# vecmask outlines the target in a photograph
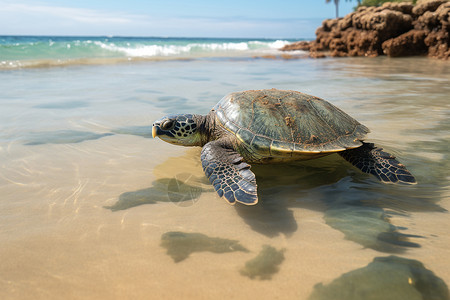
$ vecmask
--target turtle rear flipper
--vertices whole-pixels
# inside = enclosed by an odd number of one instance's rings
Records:
[[[382,148],[378,148],[372,143],[363,143],[362,147],[346,150],[339,153],[343,158],[362,171],[374,175],[381,181],[385,183],[398,183],[415,184],[416,182],[414,177],[403,164],[396,160],[394,156],[386,152],[382,151]]]
[[[236,201],[247,205],[253,205],[258,202],[256,181],[254,173],[250,171],[250,165],[244,162],[242,157],[234,150],[230,142],[221,139],[207,143],[203,148],[201,154],[202,167],[211,184],[212,184],[220,197],[225,196],[226,200],[231,204],[235,204]]]

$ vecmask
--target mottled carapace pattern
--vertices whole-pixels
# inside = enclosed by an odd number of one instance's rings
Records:
[[[304,155],[325,152],[335,152],[362,146],[361,141],[370,130],[330,103],[322,99],[295,91],[273,90],[261,90],[233,93],[223,98],[215,107],[218,122],[227,130],[232,133],[246,146],[252,151],[269,156],[292,156],[298,154]]]

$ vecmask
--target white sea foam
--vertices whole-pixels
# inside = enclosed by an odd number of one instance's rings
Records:
[[[190,48],[187,46],[163,45],[146,45],[130,47],[119,46],[112,43],[109,44],[101,42],[95,42],[96,45],[101,47],[102,49],[114,52],[119,52],[131,57],[143,57],[166,56],[172,56],[179,55],[185,53],[189,53]]]
[[[213,43],[191,43],[183,45],[177,44],[166,44],[160,45],[156,44],[150,45],[117,45],[113,43],[108,43],[97,41],[94,44],[108,51],[121,53],[130,57],[157,57],[180,56],[210,56],[214,54],[226,54],[224,53],[236,54],[249,52],[279,49],[280,48],[290,42],[287,41],[278,40],[273,42],[263,42],[259,41],[239,42]]]
[[[251,45],[255,45],[259,47],[273,49],[278,49],[290,43],[290,42],[283,40],[277,40],[273,42],[249,41],[251,42],[248,43]]]
[[[115,37],[111,38],[99,37],[50,37],[0,37],[0,69],[9,69],[31,67],[54,66],[77,64],[114,63],[132,60],[156,60],[189,59],[224,57],[246,57],[276,56],[282,54],[277,50],[290,42],[285,40],[260,40],[191,38],[129,38]]]

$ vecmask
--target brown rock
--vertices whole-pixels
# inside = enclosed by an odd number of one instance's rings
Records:
[[[430,11],[426,11],[421,15],[417,19],[415,23],[415,28],[418,29],[439,30],[443,29],[448,31],[450,22],[450,2],[445,2],[439,6],[436,10]]]
[[[291,44],[286,45],[279,50],[283,51],[291,51],[300,50],[309,51],[311,47],[311,42],[307,41],[298,41],[300,42],[295,42]]]
[[[327,19],[322,22],[322,27],[321,27],[323,31],[328,32],[332,30],[336,25],[338,23],[339,19]]]
[[[324,58],[327,56],[322,52],[313,51],[311,52],[310,52],[309,56],[312,58]]]
[[[337,24],[337,28],[339,31],[343,31],[351,27],[352,27],[353,21],[352,23],[352,18],[355,13],[351,13],[344,17],[345,18],[339,19],[339,20]]]
[[[415,24],[415,28],[421,30],[431,30],[434,28],[438,27],[439,23],[440,23],[435,13],[433,13],[429,11],[427,11],[416,20]]]
[[[412,16],[393,10],[386,9],[379,12],[372,13],[366,14],[360,18],[361,24],[361,28],[365,30],[371,31],[373,30],[378,32],[381,42],[391,38],[408,31],[413,28],[412,23],[413,19]]]
[[[449,50],[450,41],[449,32],[440,31],[438,32],[433,32],[429,33],[425,39],[425,43],[428,47],[428,56],[432,57],[446,60],[450,59],[450,48]]]
[[[379,7],[360,7],[355,11],[342,18],[324,20],[321,27],[316,30],[316,40],[310,43],[302,42],[292,46],[286,46],[282,50],[305,50],[309,49],[311,57],[319,57],[322,51],[328,51],[331,56],[375,56],[385,54],[391,56],[422,55],[428,53],[429,56],[448,60],[450,49],[450,0],[420,0],[415,7],[410,3],[386,3]]]
[[[406,2],[395,2],[391,3],[387,2],[382,5],[382,9],[383,8],[391,10],[398,11],[404,14],[412,15],[412,13],[414,6],[412,3]]]
[[[419,16],[423,14],[428,11],[432,12],[436,10],[439,6],[447,2],[449,0],[423,0],[421,1],[419,0],[417,4],[413,9],[412,11],[414,15]]]
[[[324,27],[319,27],[316,31],[316,39],[315,43],[314,50],[325,50],[329,49],[329,45],[331,41],[333,38],[333,36],[330,31],[326,31]]]
[[[423,55],[427,53],[427,47],[425,44],[426,31],[422,30],[412,30],[399,36],[388,40],[382,43],[382,47],[384,54],[394,57],[404,56],[419,55]]]
[[[429,11],[424,12],[417,20],[414,28],[418,28],[427,30],[427,35],[424,41],[426,46],[428,47],[428,56],[441,59],[450,59],[450,53],[449,48],[450,42],[449,32],[450,30],[450,2],[447,1],[442,4],[433,12]],[[429,3],[433,3],[437,1],[430,1]]]
[[[372,57],[380,55],[381,50],[378,33],[373,31],[353,30],[349,31],[346,37],[346,40],[348,51],[349,56],[363,56]]]
[[[436,16],[440,23],[441,29],[448,32],[450,31],[450,2],[446,2],[440,6],[439,7],[435,12]]]

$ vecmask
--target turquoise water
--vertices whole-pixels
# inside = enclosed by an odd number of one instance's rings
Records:
[[[0,69],[11,69],[23,67],[36,67],[57,65],[115,63],[127,60],[160,60],[200,58],[205,57],[267,55],[276,53],[278,49],[290,41],[284,40],[256,39],[230,39],[208,38],[173,38],[151,37],[146,38],[134,37],[60,37],[38,36],[0,36]]]
[[[225,55],[191,57],[186,60],[148,60],[84,65],[80,63],[61,65],[57,67],[9,68],[0,70],[0,196],[0,299],[57,299],[113,299],[223,299],[359,299],[367,292],[375,299],[447,299],[450,280],[449,192],[450,88],[450,63],[424,58],[333,58],[317,60],[303,58],[291,60],[253,58],[246,50],[240,54],[225,51]],[[255,207],[231,206],[217,196],[203,174],[199,157],[201,149],[178,147],[150,137],[152,122],[169,113],[184,112],[205,114],[226,94],[235,91],[264,88],[295,89],[327,99],[372,129],[368,139],[396,156],[417,178],[418,184],[413,186],[385,185],[352,167],[337,155],[293,165],[252,166],[258,182],[260,203]]]

